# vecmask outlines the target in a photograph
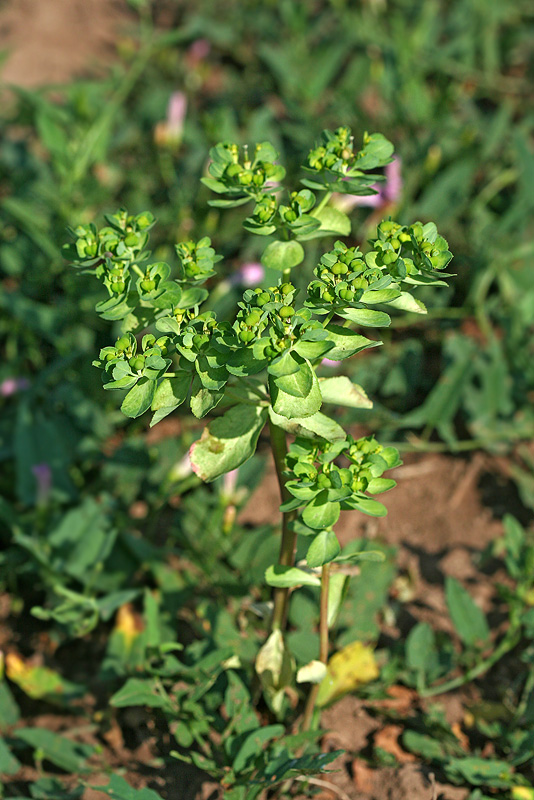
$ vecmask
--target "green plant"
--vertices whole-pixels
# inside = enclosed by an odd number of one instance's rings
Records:
[[[339,241],[322,255],[303,294],[295,284],[307,285],[298,271],[294,283],[291,272],[305,261],[303,243],[311,239],[350,235],[351,224],[346,214],[328,204],[333,192],[371,194],[382,175],[371,172],[391,162],[393,147],[381,134],[365,134],[361,149],[356,151],[350,128],[325,131],[305,163],[304,189],[286,193],[281,184],[286,173],[270,143],[257,144],[252,153],[233,143],[222,143],[210,150],[209,176],[202,181],[221,197],[209,203],[221,209],[255,203],[244,223],[245,229],[262,236],[274,236],[263,252],[262,265],[281,274],[277,284],[245,290],[234,318],[219,319],[209,306],[209,282],[214,278],[217,256],[208,237],[176,244],[177,263],[174,279],[168,263],[152,262],[146,245],[155,220],[148,211],[132,216],[125,209],[106,217],[108,226],[81,225],[71,231],[74,241],[66,250],[74,265],[100,280],[109,295],[95,307],[101,317],[116,324],[118,334],[114,344],[103,348],[94,364],[103,371],[104,389],[125,391],[120,410],[132,419],[152,409],[151,427],[187,401],[195,418],[215,414],[189,452],[193,469],[207,483],[243,465],[254,453],[262,431],[267,425],[281,493],[282,531],[279,558],[264,574],[274,593],[270,635],[256,657],[256,670],[268,704],[279,719],[284,715],[294,678],[294,662],[285,640],[290,591],[300,586],[320,586],[319,652],[299,678],[312,684],[303,718],[304,732],[312,726],[319,688],[326,675],[329,650],[329,630],[336,620],[348,579],[339,566],[378,556],[366,550],[343,556],[334,529],[341,510],[356,510],[372,516],[383,516],[387,509],[372,497],[396,485],[382,473],[400,463],[396,449],[380,445],[372,436],[354,440],[337,422],[322,412],[323,403],[365,409],[371,405],[363,389],[345,377],[321,378],[317,373],[324,355],[339,361],[378,344],[352,328],[378,328],[391,324],[385,307],[423,313],[427,309],[410,293],[419,286],[440,285],[452,255],[433,223],[404,226],[389,219],[380,224],[366,251]],[[252,736],[250,752],[281,732],[275,724],[269,736],[251,734],[258,720],[238,734]],[[294,564],[297,536],[306,538],[305,565]],[[239,776],[234,776],[235,787],[251,775]],[[295,437],[288,451],[286,434]],[[204,765],[213,771],[217,764],[212,760]],[[262,773],[259,762],[246,760]],[[275,780],[265,772],[264,783]]]

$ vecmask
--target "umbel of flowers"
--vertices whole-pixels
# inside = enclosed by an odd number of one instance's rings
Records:
[[[107,217],[107,226],[81,225],[74,229],[67,254],[75,265],[102,282],[108,296],[95,306],[101,318],[121,324],[122,332],[92,363],[102,371],[105,390],[122,390],[122,412],[132,418],[152,410],[152,426],[186,402],[197,419],[214,414],[190,452],[194,472],[208,482],[238,467],[253,455],[261,432],[267,424],[281,489],[282,532],[279,562],[267,570],[266,579],[275,589],[271,634],[255,663],[272,708],[279,709],[285,687],[292,678],[292,662],[283,638],[290,589],[309,584],[321,585],[321,662],[328,658],[328,628],[333,624],[342,593],[330,591],[341,550],[333,528],[343,508],[373,515],[385,515],[385,507],[372,497],[394,486],[382,473],[399,463],[397,452],[369,438],[354,441],[327,412],[329,406],[370,407],[365,391],[345,377],[320,378],[315,370],[325,356],[339,362],[380,343],[361,332],[390,325],[390,309],[425,313],[425,306],[412,294],[421,285],[443,285],[444,270],[452,256],[433,222],[402,225],[390,219],[383,221],[364,251],[336,239],[351,236],[350,218],[329,202],[333,194],[372,196],[384,175],[373,171],[392,163],[392,146],[381,134],[366,134],[358,151],[349,128],[325,131],[318,146],[310,152],[304,166],[303,188],[287,191],[282,184],[286,173],[270,143],[257,144],[251,151],[234,143],[220,143],[210,151],[209,176],[201,180],[219,196],[210,205],[221,208],[252,204],[243,226],[250,232],[268,238],[261,264],[281,272],[277,285],[246,288],[233,318],[220,319],[205,306],[219,260],[208,237],[176,244],[177,263],[152,262],[147,242],[155,220],[148,211],[133,216],[123,209]],[[298,293],[290,273],[305,259],[304,243],[319,236],[334,242],[315,265],[306,291]],[[308,537],[307,567],[294,566],[296,536]],[[313,688],[305,717],[309,725],[317,687]],[[325,673],[309,669],[305,679],[318,682]],[[288,452],[286,434],[295,437]]]

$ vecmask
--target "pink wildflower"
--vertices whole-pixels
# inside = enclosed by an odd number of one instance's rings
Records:
[[[264,277],[264,268],[260,263],[254,262],[247,262],[241,266],[237,272],[230,278],[231,285],[240,285],[248,287],[254,287],[261,283]]]
[[[328,367],[335,368],[341,365],[341,361],[333,360],[327,358],[323,358],[321,362],[321,364]]]
[[[346,213],[351,211],[354,207],[366,207],[373,208],[382,207],[388,204],[397,202],[400,198],[403,184],[401,172],[401,159],[396,156],[385,168],[385,175],[386,179],[385,183],[379,184],[375,184],[371,187],[378,193],[366,196],[346,194],[335,194],[333,198],[333,205],[338,209]]]
[[[187,98],[184,92],[180,91],[176,91],[171,94],[168,104],[166,120],[159,122],[156,126],[154,134],[155,141],[157,145],[178,146],[182,140],[184,124],[187,111]]]
[[[0,396],[7,397],[11,396],[22,390],[26,390],[30,385],[28,380],[24,378],[6,378],[0,385]]]
[[[211,45],[208,39],[201,38],[194,41],[187,50],[186,57],[191,67],[194,67],[206,59],[211,50]]]

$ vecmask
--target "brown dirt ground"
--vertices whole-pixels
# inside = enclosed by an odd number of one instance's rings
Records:
[[[131,17],[125,0],[0,0],[0,50],[7,50],[7,58],[0,72],[3,83],[31,87],[64,82],[74,77],[105,74],[105,67],[111,63],[116,51],[117,36],[126,31]]]

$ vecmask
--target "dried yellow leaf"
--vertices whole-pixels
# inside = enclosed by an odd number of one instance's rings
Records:
[[[359,641],[355,641],[332,656],[327,665],[327,673],[320,685],[317,700],[318,706],[323,706],[343,695],[377,678],[379,673],[372,649]]]

